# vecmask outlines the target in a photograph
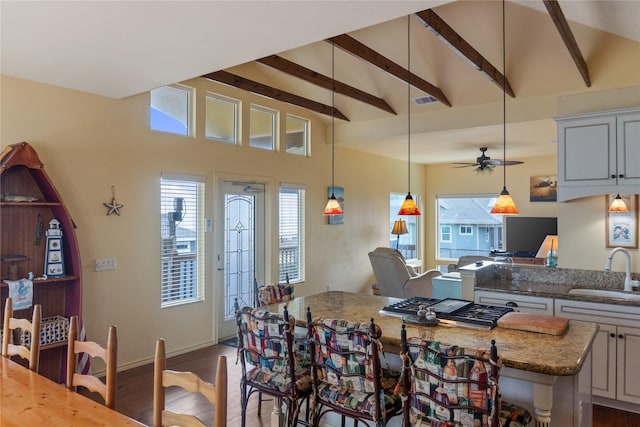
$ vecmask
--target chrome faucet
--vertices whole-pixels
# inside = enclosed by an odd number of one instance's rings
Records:
[[[612,259],[616,252],[621,252],[625,254],[626,260],[626,274],[624,284],[624,291],[632,291],[631,268],[631,258],[629,252],[625,249],[620,247],[616,247],[610,252],[603,270],[607,271],[611,271],[611,267]]]

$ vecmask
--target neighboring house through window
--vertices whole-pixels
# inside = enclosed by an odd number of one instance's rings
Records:
[[[502,250],[502,239],[503,217],[498,215],[491,215],[490,211],[495,201],[495,196],[489,195],[437,195],[438,215],[438,228],[440,237],[438,241],[437,258],[444,260],[455,260],[464,255],[474,255],[489,256],[492,250]]]

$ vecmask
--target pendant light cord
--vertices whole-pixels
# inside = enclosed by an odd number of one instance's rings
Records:
[[[502,32],[503,38],[502,42],[503,70],[503,186],[506,191],[506,85],[506,45],[505,38],[506,40],[505,19],[505,0],[503,0],[502,5]]]
[[[334,182],[335,156],[335,101],[335,52],[334,54],[335,47],[335,43],[332,39],[332,118],[331,122],[332,126],[332,196],[334,196],[334,191],[335,187]]]
[[[410,194],[410,186],[411,182],[410,178],[411,160],[411,109],[410,105],[411,103],[410,99],[411,87],[411,77],[410,56],[411,58],[410,49],[410,20],[411,16],[407,14],[407,50],[408,54],[407,61],[407,69],[408,73],[407,86],[407,105],[408,107],[407,111],[408,119],[408,194]]]

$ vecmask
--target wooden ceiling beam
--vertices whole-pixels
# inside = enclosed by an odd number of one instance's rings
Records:
[[[455,52],[476,69],[488,78],[500,88],[512,97],[516,97],[506,77],[463,38],[431,9],[416,12],[415,14],[419,21]]]
[[[202,77],[222,83],[244,90],[265,96],[274,99],[314,111],[324,115],[331,116],[347,121],[350,121],[346,116],[334,107],[330,106],[292,94],[252,80],[222,70],[203,75]]]
[[[550,16],[562,38],[587,87],[591,86],[590,78],[588,68],[566,19],[557,0],[542,0]]]
[[[378,67],[384,71],[396,77],[429,94],[445,105],[451,107],[451,104],[442,91],[437,87],[428,82],[401,66],[388,59],[379,53],[346,34],[342,34],[331,38],[326,41],[330,42],[334,42],[336,46]]]
[[[294,76],[330,91],[335,89],[335,93],[339,93],[365,103],[392,114],[398,115],[384,99],[375,96],[356,88],[330,78],[303,66],[276,55],[272,55],[256,60],[258,62],[288,74]]]

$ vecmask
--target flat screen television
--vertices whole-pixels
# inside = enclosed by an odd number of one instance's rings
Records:
[[[505,216],[504,220],[505,234],[505,249],[507,252],[516,253],[520,256],[529,256],[534,257],[541,245],[547,235],[557,235],[557,217],[535,217]]]

